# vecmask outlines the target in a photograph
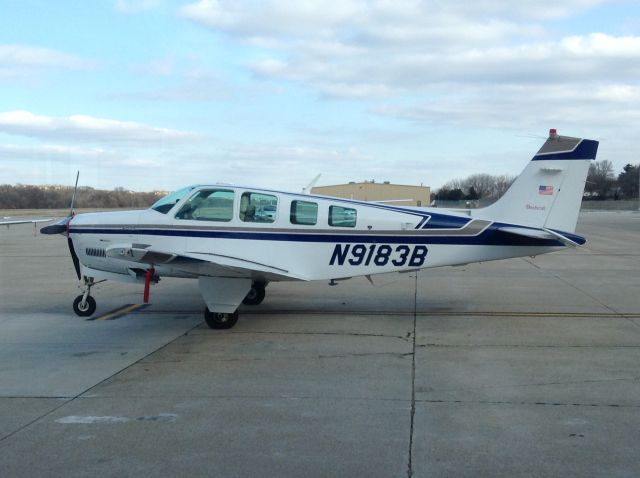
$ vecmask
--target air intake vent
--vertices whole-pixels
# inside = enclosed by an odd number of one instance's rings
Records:
[[[106,254],[105,249],[97,248],[86,248],[85,253],[86,251],[86,255],[90,256],[101,257],[106,257]]]

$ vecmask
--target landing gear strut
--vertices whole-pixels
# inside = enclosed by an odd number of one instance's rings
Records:
[[[96,309],[96,302],[94,298],[90,296],[91,287],[105,280],[95,282],[93,278],[84,276],[84,287],[83,294],[77,296],[73,302],[73,310],[78,316],[87,317],[92,316]]]
[[[222,313],[212,312],[207,308],[205,308],[204,315],[205,321],[210,328],[215,329],[230,329],[237,323],[238,319],[238,312],[236,311],[232,313]]]

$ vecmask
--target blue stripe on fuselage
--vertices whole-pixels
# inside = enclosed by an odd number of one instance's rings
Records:
[[[238,231],[163,229],[116,229],[71,227],[70,234],[77,234],[132,235],[130,234],[173,237],[215,238],[222,239],[276,241],[316,243],[358,243],[421,244],[474,245],[511,246],[542,246],[546,247],[565,246],[560,240],[538,239],[510,234],[497,230],[503,224],[493,224],[479,235],[473,236],[432,236],[393,234],[344,234],[301,232],[290,233],[262,231],[258,232]]]

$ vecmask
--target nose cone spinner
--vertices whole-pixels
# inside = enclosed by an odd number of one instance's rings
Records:
[[[68,224],[72,217],[70,216],[64,218],[56,223],[40,228],[40,233],[49,235],[54,234],[66,234],[68,229]]]

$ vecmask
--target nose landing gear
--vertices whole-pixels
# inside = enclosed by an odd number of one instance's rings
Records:
[[[93,278],[84,276],[84,289],[82,294],[76,297],[73,303],[73,310],[78,316],[87,317],[92,316],[96,309],[96,302],[94,298],[90,296],[91,287],[101,282],[105,282],[103,280],[95,282]]]
[[[84,297],[84,295],[78,295],[73,302],[73,309],[75,313],[79,316],[84,317],[88,317],[92,315],[95,311],[97,306],[96,302],[94,298],[90,296]]]

